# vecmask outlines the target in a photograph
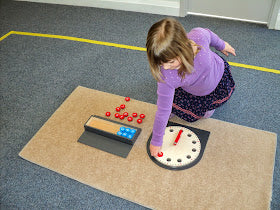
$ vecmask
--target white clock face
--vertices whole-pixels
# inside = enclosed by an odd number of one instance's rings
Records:
[[[155,159],[162,164],[167,166],[177,168],[175,167],[180,167],[185,166],[191,163],[196,160],[200,153],[201,149],[201,144],[199,139],[195,133],[188,129],[184,127],[178,126],[167,126],[165,132],[163,139],[163,143],[162,147],[161,152]]]

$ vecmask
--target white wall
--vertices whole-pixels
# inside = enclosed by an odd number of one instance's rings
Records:
[[[268,25],[269,29],[273,29],[280,30],[280,0],[274,0],[274,4],[272,8],[270,16]]]
[[[266,24],[271,29],[280,29],[280,14],[280,0],[17,0],[20,1],[26,1],[59,4],[82,6],[112,9],[147,13],[167,15],[168,16],[185,16],[189,14],[230,19]]]
[[[100,8],[112,9],[129,11],[133,11],[147,13],[167,15],[174,16],[179,16],[179,10],[180,0],[17,0],[20,1],[25,1],[38,2],[56,4],[72,5],[79,6],[95,7]]]
[[[189,0],[189,5],[188,14],[202,14],[212,16],[217,16],[234,19],[239,19],[247,21],[252,22],[267,24],[270,16],[271,7],[272,7],[274,0]]]
[[[280,9],[278,15],[276,22],[275,29],[280,30]]]

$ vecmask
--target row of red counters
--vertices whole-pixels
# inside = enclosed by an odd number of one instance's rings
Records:
[[[126,116],[128,121],[133,121],[133,118],[138,116],[137,112],[132,114],[133,117],[132,117],[127,115],[129,114],[126,112],[125,111],[122,115],[118,113],[115,113],[115,117],[121,119],[121,120],[125,118]],[[137,123],[142,123],[142,122],[145,117],[145,115],[144,114],[140,114],[139,119],[137,119]],[[121,104],[120,106],[115,108],[116,111],[119,112],[122,110],[120,109],[125,109],[125,104]],[[111,114],[110,112],[106,112],[105,114],[108,118]],[[125,101],[130,101],[130,97],[125,97]]]

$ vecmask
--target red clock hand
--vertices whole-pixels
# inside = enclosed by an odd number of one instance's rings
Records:
[[[173,144],[173,145],[177,145],[178,142],[183,131],[182,129],[181,129],[178,134]]]

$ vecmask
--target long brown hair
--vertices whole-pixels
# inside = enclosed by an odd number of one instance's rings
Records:
[[[166,18],[152,25],[148,33],[146,42],[147,54],[150,67],[152,74],[157,81],[162,81],[162,75],[160,71],[160,65],[178,57],[181,62],[181,66],[178,71],[179,76],[183,79],[186,74],[191,74],[193,67],[194,53],[192,47],[192,41],[187,38],[186,32],[182,25],[174,18]]]

